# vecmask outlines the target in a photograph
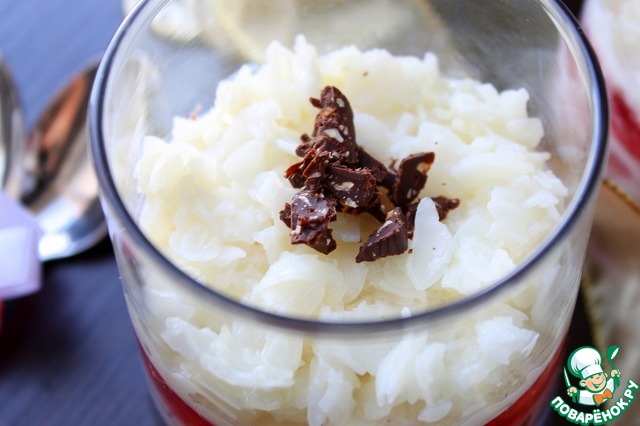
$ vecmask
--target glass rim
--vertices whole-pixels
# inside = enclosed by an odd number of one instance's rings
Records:
[[[575,194],[552,231],[536,248],[531,254],[510,273],[481,290],[465,296],[451,303],[411,315],[405,318],[399,316],[390,319],[340,322],[322,321],[281,315],[256,308],[227,296],[198,282],[175,265],[153,245],[138,226],[129,212],[118,191],[110,169],[103,131],[103,123],[107,90],[114,59],[118,54],[121,45],[143,12],[151,6],[156,11],[172,0],[141,0],[125,18],[109,44],[97,72],[90,99],[89,122],[91,157],[100,185],[102,204],[106,203],[123,225],[131,239],[165,272],[167,277],[179,285],[204,298],[207,303],[212,302],[243,318],[282,329],[317,334],[327,334],[335,336],[374,332],[394,331],[437,322],[470,310],[485,302],[493,300],[500,294],[518,284],[537,264],[541,263],[554,245],[565,239],[596,195],[606,158],[608,130],[608,104],[603,76],[595,54],[577,20],[563,3],[557,0],[536,0],[544,5],[550,15],[560,23],[563,29],[573,33],[579,55],[571,57],[582,57],[586,66],[587,83],[591,85],[593,113],[592,138],[588,160]],[[563,36],[569,46],[575,44]]]

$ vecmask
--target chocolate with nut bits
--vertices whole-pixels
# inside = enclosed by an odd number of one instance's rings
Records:
[[[389,196],[396,205],[402,206],[406,206],[416,199],[419,193],[425,185],[427,181],[427,174],[435,159],[435,154],[431,152],[410,155],[401,161],[398,169],[398,173]]]
[[[332,236],[332,232],[328,224],[336,219],[336,201],[334,198],[326,197],[320,192],[305,188],[294,195],[294,196],[291,204],[286,204],[279,217],[291,228],[291,240],[292,244],[306,244],[322,253],[327,254],[336,248],[336,243]]]
[[[387,216],[385,221],[367,240],[364,245],[362,245],[356,258],[356,262],[369,261],[374,261],[380,258],[405,252],[408,247],[408,235],[407,220],[400,207],[395,207]]]
[[[291,244],[305,244],[326,255],[336,248],[329,224],[336,219],[337,213],[352,214],[368,213],[383,223],[369,237],[356,257],[356,262],[371,261],[384,257],[404,253],[408,247],[408,238],[412,237],[415,211],[418,203],[417,198],[427,182],[427,174],[435,159],[433,151],[410,155],[401,161],[397,170],[392,166],[387,167],[357,145],[352,109],[345,95],[335,87],[327,86],[322,91],[319,99],[311,98],[310,103],[321,110],[316,117],[312,135],[303,134],[295,153],[303,159],[286,169],[285,176],[293,187],[301,189],[280,213],[280,218],[291,230]],[[459,206],[459,200],[440,196],[434,198],[441,221],[445,218],[448,211]],[[386,215],[382,199],[383,191],[394,208]]]

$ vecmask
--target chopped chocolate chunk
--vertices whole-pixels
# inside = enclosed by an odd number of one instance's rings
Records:
[[[348,100],[338,89],[332,86],[326,86],[321,93],[320,99],[311,98],[311,103],[316,107],[321,109],[317,115],[311,140],[307,142],[303,139],[303,145],[313,143],[313,148],[320,152],[329,152],[335,160],[348,164],[355,164],[357,160],[357,153],[355,136],[355,130],[353,122],[353,113]],[[304,146],[301,151],[305,150]]]
[[[362,168],[356,169],[352,169],[342,166],[330,166],[328,176],[328,189],[338,200],[348,207],[352,208],[356,208],[360,207],[367,208],[371,207],[379,203],[379,192],[376,185],[376,181],[369,169]]]
[[[297,148],[296,149],[296,153],[299,157],[303,157],[313,148],[314,140],[305,133],[305,134],[301,135],[301,142]]]
[[[435,154],[432,152],[425,152],[411,155],[403,159],[400,163],[398,170],[398,178],[394,186],[390,196],[395,204],[401,206],[405,206],[412,202],[420,193],[427,181],[427,174],[435,159]]]
[[[336,203],[335,199],[326,197],[321,193],[311,188],[306,187],[294,195],[292,202],[289,209],[285,204],[285,208],[280,215],[282,220],[286,225],[287,211],[288,209],[290,218],[289,223],[291,231],[291,240],[292,244],[305,244],[324,254],[327,254],[336,248],[336,243],[332,236],[332,232],[328,224],[336,219]]]
[[[317,153],[314,149],[308,152],[303,161],[296,163],[288,168],[285,172],[285,176],[290,182],[294,188],[301,188],[304,186],[314,186],[316,182],[322,181],[326,176],[328,166],[331,162],[330,153],[325,152]]]
[[[376,205],[369,208],[363,210],[363,212],[370,214],[372,216],[380,222],[384,222],[387,213],[386,212],[384,205],[383,206],[381,202]]]
[[[413,154],[402,160],[396,171],[394,160],[388,168],[356,144],[352,110],[346,97],[335,87],[327,86],[322,91],[319,99],[310,98],[312,105],[320,109],[316,117],[312,134],[303,134],[295,153],[303,159],[288,168],[284,174],[293,187],[301,189],[280,213],[280,218],[291,230],[291,243],[296,244],[305,244],[326,255],[337,247],[328,224],[335,220],[338,212],[354,214],[368,213],[383,224],[369,238],[356,257],[356,262],[371,261],[383,257],[403,253],[408,247],[407,238],[413,238],[415,215],[419,203],[416,199],[426,183],[428,172],[435,158],[434,152]],[[459,200],[436,196],[434,200],[441,221],[445,218],[448,212],[459,205]],[[388,199],[395,207],[386,215],[380,187],[386,189]]]
[[[409,204],[403,209],[407,220],[408,238],[412,239],[415,227],[415,217],[420,200],[413,202]]]
[[[341,211],[346,214],[359,215],[364,213],[368,213],[380,223],[384,222],[386,218],[386,214],[385,209],[381,202],[369,208],[363,208],[361,207],[357,208],[343,207]]]
[[[365,261],[374,261],[383,257],[400,254],[406,251],[408,247],[407,225],[406,218],[399,207],[397,207],[389,213],[384,223],[372,234],[361,248],[356,258],[357,263]]]
[[[294,164],[287,168],[285,172],[285,178],[289,180],[293,188],[302,188],[305,184],[306,179],[303,174],[303,162],[299,162]]]
[[[305,179],[305,185],[310,186],[319,186],[323,184],[323,180],[326,178],[328,166],[332,163],[330,153],[326,152],[317,153],[314,149],[307,154],[303,160],[303,168],[302,174]]]
[[[283,210],[281,210],[279,216],[282,222],[289,228],[291,228],[291,204],[285,202],[285,206]]]
[[[361,167],[365,167],[371,170],[372,175],[376,178],[377,183],[391,191],[396,181],[397,177],[395,172],[385,166],[360,146],[358,146],[358,163]]]
[[[456,208],[460,205],[460,200],[456,198],[457,199],[452,199],[442,196],[432,197],[433,202],[434,201],[439,218],[440,222],[447,218],[448,212]]]

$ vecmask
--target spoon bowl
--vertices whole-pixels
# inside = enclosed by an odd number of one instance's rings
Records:
[[[97,62],[93,62],[72,79],[54,98],[37,121],[26,145],[24,161],[25,174],[20,196],[21,201],[33,214],[44,233],[39,242],[38,252],[40,260],[44,261],[68,257],[81,252],[94,245],[106,236],[107,230],[98,196],[98,184],[88,156],[86,120],[89,96],[97,68]]]

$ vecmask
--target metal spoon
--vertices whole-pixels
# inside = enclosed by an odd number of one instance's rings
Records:
[[[68,257],[90,248],[106,236],[107,228],[98,197],[98,184],[88,156],[86,119],[90,92],[96,72],[98,63],[94,62],[71,80],[53,100],[38,120],[27,143],[25,161],[25,176],[21,200],[34,215],[44,233],[39,242],[39,258],[43,261]]]
[[[33,215],[44,233],[38,242],[38,258],[44,261],[68,257],[88,249],[106,236],[107,229],[98,197],[98,184],[88,157],[86,121],[89,95],[97,67],[95,62],[77,74],[54,98],[37,121],[25,147],[23,159],[23,175],[19,195],[21,201]]]

